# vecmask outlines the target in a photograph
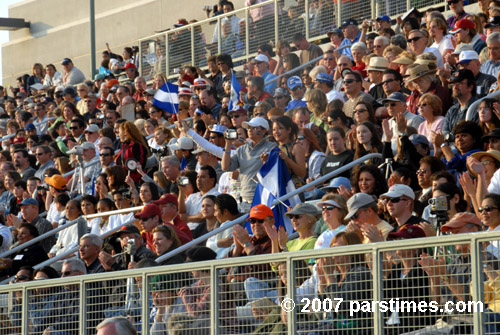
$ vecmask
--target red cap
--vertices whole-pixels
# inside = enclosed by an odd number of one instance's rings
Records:
[[[178,207],[178,200],[176,196],[172,194],[165,194],[161,196],[159,200],[157,200],[153,201],[153,204],[158,205],[162,205],[171,203]]]
[[[397,232],[393,232],[388,235],[389,238],[402,238],[404,239],[415,238],[426,237],[425,233],[422,228],[416,225],[403,225]]]
[[[454,34],[458,32],[462,29],[474,29],[475,27],[475,23],[472,21],[468,19],[460,19],[455,23],[455,27],[454,28],[450,33]]]
[[[137,219],[145,219],[157,216],[161,217],[161,213],[160,209],[157,205],[153,204],[148,204],[143,207],[143,208],[141,212],[137,213],[134,217]]]
[[[260,220],[264,220],[268,217],[274,217],[274,215],[272,211],[268,206],[261,204],[259,204],[251,208],[249,218],[255,218]]]
[[[119,85],[120,84],[118,80],[116,79],[112,79],[107,82],[106,87],[110,88],[116,85]]]
[[[476,225],[481,228],[481,222],[479,218],[474,214],[466,212],[461,212],[463,213],[458,213],[453,216],[450,221],[441,227],[441,232],[445,233],[454,228],[459,228],[463,226],[468,223],[471,223]]]
[[[131,64],[130,62],[126,64],[124,68],[126,69],[124,70],[128,69],[133,68],[131,69],[136,69],[136,67],[132,62]]]

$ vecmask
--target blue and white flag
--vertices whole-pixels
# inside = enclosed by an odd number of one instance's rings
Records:
[[[231,91],[230,100],[228,106],[228,110],[230,111],[234,109],[238,104],[240,97],[241,86],[236,77],[234,71],[232,73],[231,87]]]
[[[295,187],[284,161],[280,158],[279,153],[280,149],[276,147],[269,154],[268,159],[258,172],[257,177],[258,184],[253,199],[252,207],[261,204],[266,205],[272,209],[274,214],[276,229],[283,225],[290,235],[294,230],[290,220],[285,215],[287,208],[281,203],[272,208],[273,202],[278,198],[283,196],[295,190]],[[301,202],[299,196],[295,196],[284,202],[286,205],[292,207]],[[251,232],[250,222],[246,222],[246,229]]]
[[[179,101],[178,96],[178,85],[173,84],[166,82],[161,88],[157,90],[154,96],[153,105],[154,105],[171,114],[177,114],[178,110]]]

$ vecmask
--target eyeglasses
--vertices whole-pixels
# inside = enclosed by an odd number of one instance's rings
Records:
[[[214,140],[218,138],[218,136],[209,136],[210,141],[211,140]]]
[[[333,206],[323,206],[322,209],[322,211],[326,211],[324,210],[330,211],[335,209],[337,207]]]
[[[481,213],[484,211],[489,212],[494,211],[492,210],[497,210],[498,208],[499,207],[486,206],[484,207],[482,207],[478,208],[478,212]]]
[[[332,57],[325,57],[327,58],[323,58],[323,60],[333,60],[336,58]]]
[[[300,219],[302,215],[291,215],[289,216],[291,220],[298,219]]]
[[[71,127],[68,129],[72,130],[76,130],[80,128],[78,127]]]
[[[406,40],[409,42],[407,43],[411,43],[416,42],[422,38],[424,37],[419,36],[421,37],[415,37],[411,39]]]
[[[151,219],[151,217],[147,218],[141,218],[140,221],[142,222],[147,221]]]
[[[354,108],[353,113],[359,113],[368,112],[368,110],[364,109],[355,109]]]
[[[101,153],[100,156],[103,157],[111,156],[111,154],[107,153]]]
[[[383,45],[373,45],[375,46],[373,47],[378,49],[383,47]]]
[[[273,98],[274,100],[278,100],[284,98],[284,95],[280,95],[278,96],[274,96]]]
[[[231,116],[231,118],[236,119],[240,117],[242,115],[235,114]]]
[[[429,104],[424,103],[416,106],[418,107],[416,108],[422,108],[427,106]]]
[[[400,197],[396,197],[394,198],[389,198],[385,201],[390,202],[391,202],[395,204],[395,203],[399,203],[400,201],[404,201],[408,200]]]
[[[77,270],[68,270],[70,271],[66,271],[61,273],[63,277],[64,276],[68,276],[72,274],[71,273],[75,272]]]
[[[16,281],[30,280],[31,278],[27,276],[23,275],[19,275],[18,277],[17,274],[14,278],[15,281],[18,282]]]
[[[493,162],[489,160],[485,160],[480,162],[482,163],[480,164],[484,165],[488,165]]]
[[[392,103],[385,103],[385,106],[388,107],[388,106],[392,107],[396,106],[396,103],[394,102]]]
[[[388,84],[396,80],[394,79],[388,79],[382,82],[383,86],[384,84]]]
[[[40,156],[45,154],[45,152],[40,152],[42,153],[36,153],[36,156]]]
[[[250,221],[251,224],[256,224],[256,223],[260,224],[264,223],[264,220],[262,219],[257,219],[251,218]]]
[[[304,135],[301,135],[297,136],[297,139],[298,141],[306,139],[305,138],[305,136]]]
[[[428,170],[424,169],[420,169],[416,171],[416,174],[424,174],[428,172]]]
[[[356,82],[358,81],[354,79],[346,79],[345,78],[344,83],[349,84]]]

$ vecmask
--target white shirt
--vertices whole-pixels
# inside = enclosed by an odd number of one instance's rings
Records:
[[[0,245],[0,253],[3,253],[8,251],[12,243],[12,234],[9,228],[9,227],[6,226],[2,224],[0,224],[0,235],[2,236],[3,240],[1,244]]]
[[[487,188],[489,194],[490,193],[500,194],[500,169],[497,169],[492,177],[490,183]]]
[[[443,58],[440,52],[437,48],[430,47],[426,47],[424,51],[424,53],[428,52],[432,52],[436,57],[437,59],[437,66],[438,68],[442,68],[444,67],[444,63]]]

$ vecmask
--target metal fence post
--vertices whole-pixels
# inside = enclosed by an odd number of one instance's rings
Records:
[[[372,253],[373,281],[372,279],[373,287],[372,286],[373,294],[372,301],[383,301],[383,296],[382,292],[383,286],[383,252],[379,252],[377,247]],[[373,311],[373,324],[374,334],[384,334],[383,323],[383,318],[382,314],[378,308]]]
[[[276,1],[274,2],[275,10],[275,16],[274,14],[275,20],[275,30],[274,28],[275,34],[275,40],[274,46],[276,46],[279,40],[279,8],[278,1]],[[310,0],[305,0],[308,1]]]
[[[210,323],[212,331],[211,332],[212,335],[216,335],[219,334],[219,325],[218,320],[219,320],[217,311],[219,311],[219,309],[218,282],[217,270],[215,266],[216,265],[212,265],[210,269],[210,274],[211,272],[210,279],[210,299],[211,303],[210,314]]]
[[[167,33],[165,33],[165,56],[166,68],[165,73],[167,77],[170,75],[169,68],[169,54],[170,56],[169,47],[169,34]]]
[[[190,34],[191,36],[191,41],[190,46],[191,44],[191,51],[192,63],[195,67],[197,65],[195,62],[195,45],[194,41],[195,37],[195,26],[191,26]]]
[[[27,291],[29,290],[25,287],[24,287],[22,292],[22,296],[21,317],[22,317],[21,330],[22,334],[28,334],[29,332],[29,312],[28,308],[31,304],[28,300],[28,296]]]
[[[141,319],[142,333],[145,334],[149,334],[149,313],[150,315],[149,308],[149,286],[148,277],[146,273],[145,272],[142,276],[142,280],[141,301]]]
[[[220,16],[218,16],[216,26],[217,24],[217,44],[218,54],[221,54],[222,52],[222,32],[221,21]]]
[[[484,301],[483,283],[482,276],[483,272],[482,247],[481,242],[478,242],[478,240],[472,236],[472,240],[470,245],[471,261],[471,284],[471,293],[473,301]],[[484,313],[478,312],[474,312],[473,319],[475,334],[483,334],[483,329],[484,321],[482,317]]]
[[[79,330],[80,334],[86,334],[86,310],[87,306],[86,301],[87,294],[86,293],[86,288],[84,278],[82,275],[79,285],[79,291],[80,289],[79,295],[80,299],[79,304]]]
[[[245,36],[246,54],[247,58],[250,53],[249,34],[249,29],[250,25],[249,22],[250,18],[249,11],[248,7],[246,8],[245,9]],[[248,61],[248,58],[247,59]]]
[[[309,39],[310,37],[310,19],[309,4],[309,0],[306,0],[305,3],[305,31],[306,39]]]
[[[409,11],[411,8],[411,0],[407,0],[406,2],[407,6],[405,7],[407,7],[407,11]]]
[[[342,4],[342,0],[337,0],[337,27],[340,27],[342,23],[342,17],[341,12]]]
[[[295,268],[294,263],[291,257],[287,257],[286,263],[287,275],[287,291],[288,297],[292,302],[296,302],[296,289],[295,285],[296,281],[295,274]],[[296,316],[298,312],[296,310],[292,310],[288,312],[288,334],[291,335],[296,334],[297,320]]]

